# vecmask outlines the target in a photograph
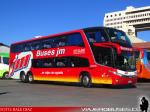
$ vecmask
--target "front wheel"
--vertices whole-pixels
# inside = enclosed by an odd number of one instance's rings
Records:
[[[89,75],[83,75],[81,79],[81,84],[85,87],[91,87],[91,79]]]

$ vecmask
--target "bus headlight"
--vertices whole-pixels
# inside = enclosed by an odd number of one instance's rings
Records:
[[[113,71],[109,70],[108,72],[112,73],[119,76],[123,76],[123,74]]]

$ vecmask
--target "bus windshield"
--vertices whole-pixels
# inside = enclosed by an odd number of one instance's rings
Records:
[[[114,54],[115,67],[118,69],[126,71],[135,71],[136,69],[136,60],[134,55],[133,52],[126,51],[122,51],[121,54],[118,55],[118,54],[114,52],[115,56]]]
[[[110,40],[115,43],[119,43],[121,46],[130,47],[131,47],[131,43],[129,39],[125,33],[125,32],[115,29],[113,29],[107,28],[106,31],[109,35]]]
[[[103,47],[95,47],[93,46],[92,48],[95,59],[97,63],[103,65],[116,68],[117,69],[125,71],[135,71],[136,69],[136,60],[133,52],[125,51],[121,51],[121,54],[118,54],[116,49],[115,48]]]
[[[100,42],[111,42],[120,44],[121,46],[128,47],[132,47],[131,44],[131,43],[129,39],[125,33],[123,31],[115,29],[109,28],[92,28],[94,29],[86,30],[85,29],[85,33],[89,42],[89,43]]]

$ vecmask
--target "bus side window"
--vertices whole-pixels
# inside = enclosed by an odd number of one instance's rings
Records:
[[[17,45],[12,45],[11,48],[11,52],[16,53],[16,52],[20,52],[24,51],[24,44],[15,44]]]
[[[24,46],[24,51],[30,51],[31,49],[31,44],[29,43],[25,43]]]
[[[43,40],[42,43],[42,47],[40,47],[44,49],[48,48],[52,48],[53,46],[53,41],[50,37],[50,39]]]
[[[89,65],[88,59],[84,58],[76,57],[72,57],[70,61],[71,63],[71,67],[88,67]]]
[[[44,62],[43,67],[50,68],[48,67],[53,67],[53,66],[52,62]]]
[[[56,67],[61,67],[59,68],[66,67],[72,67],[70,59],[70,57],[64,57],[66,58],[62,57],[64,58],[57,58],[55,59]],[[72,62],[72,64],[73,64],[73,63]]]
[[[65,63],[60,61],[59,60],[56,64],[57,67],[65,67]]]
[[[84,46],[84,45],[81,34],[79,33],[74,33],[76,34],[72,34],[68,35],[67,40],[68,45],[71,46]]]
[[[58,58],[60,59],[55,59],[56,67],[67,67],[66,58]]]
[[[96,42],[96,37],[94,31],[93,33],[89,33],[89,38],[88,38],[90,43]]]
[[[51,45],[47,43],[44,43],[43,47],[44,49],[47,48],[51,48]]]
[[[51,59],[45,59],[44,58],[42,67],[45,68],[50,68],[54,67],[53,62],[53,60]]]
[[[58,46],[61,47],[62,46],[66,46],[67,44],[67,40],[66,36],[62,36],[64,37],[60,37],[59,40]]]
[[[68,45],[67,44],[67,40],[66,36],[61,36],[63,37],[58,37],[54,38],[54,47],[60,47]]]
[[[80,67],[88,67],[89,65],[88,59],[83,58],[79,58],[79,63],[80,61],[79,65],[80,63]]]
[[[34,43],[33,49],[36,50],[37,50],[41,49],[40,45],[42,44],[38,43]]]
[[[43,64],[43,60],[41,59],[32,59],[32,67],[37,68],[41,68]]]

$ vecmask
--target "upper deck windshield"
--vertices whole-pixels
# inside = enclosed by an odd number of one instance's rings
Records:
[[[127,47],[131,47],[131,43],[129,39],[125,33],[123,31],[111,28],[104,28],[98,27],[100,28],[93,28],[85,30],[85,33],[89,42],[89,43],[98,42],[112,42],[120,44],[122,46]]]

